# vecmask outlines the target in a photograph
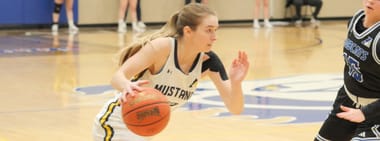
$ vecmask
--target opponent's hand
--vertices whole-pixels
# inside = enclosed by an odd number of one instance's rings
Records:
[[[340,109],[344,112],[341,112],[335,115],[339,116],[338,117],[352,122],[359,123],[363,122],[365,119],[365,117],[362,111],[359,109],[350,108],[342,105],[341,104]]]

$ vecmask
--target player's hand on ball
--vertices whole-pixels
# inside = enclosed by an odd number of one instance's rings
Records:
[[[121,95],[120,99],[122,103],[127,101],[127,100],[126,96],[129,95],[134,96],[137,94],[134,92],[138,91],[138,92],[142,90],[141,86],[145,84],[147,84],[150,82],[147,80],[140,80],[133,82],[129,81],[129,84],[126,84],[126,86],[123,90],[122,93],[122,97]]]

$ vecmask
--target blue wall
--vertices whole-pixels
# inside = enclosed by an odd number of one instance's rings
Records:
[[[54,7],[54,0],[0,0],[0,26],[5,25],[40,24],[52,24],[52,14]],[[64,4],[63,4],[60,16],[60,23],[64,24],[68,23],[67,22],[66,12]],[[74,0],[74,20],[77,24],[78,18],[78,0]]]

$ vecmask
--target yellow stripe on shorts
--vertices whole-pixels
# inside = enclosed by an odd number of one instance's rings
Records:
[[[116,106],[119,106],[120,104],[119,100],[117,98],[117,100],[109,104],[107,110],[103,116],[101,117],[99,121],[102,127],[105,131],[105,134],[104,141],[111,141],[112,138],[114,134],[113,128],[109,125],[105,123],[109,120],[108,119],[113,112]]]

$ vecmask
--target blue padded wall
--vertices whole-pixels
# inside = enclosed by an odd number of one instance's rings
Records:
[[[0,26],[3,25],[12,25],[35,24],[51,24],[52,22],[52,14],[54,6],[54,0],[0,0]],[[62,10],[60,14],[60,23],[66,24],[67,20],[65,7],[63,4]],[[78,20],[78,0],[74,0],[74,21],[77,22]]]

